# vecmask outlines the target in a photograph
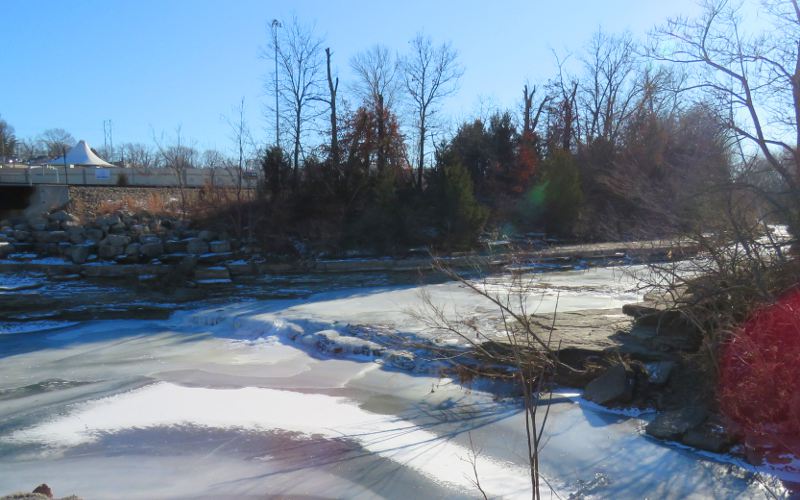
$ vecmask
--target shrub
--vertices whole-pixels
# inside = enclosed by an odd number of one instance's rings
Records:
[[[781,298],[774,304],[756,310],[724,347],[720,369],[719,392],[721,410],[748,443],[767,447],[778,452],[790,452],[800,457],[800,393],[797,389],[800,385],[800,302],[800,290],[794,290]]]

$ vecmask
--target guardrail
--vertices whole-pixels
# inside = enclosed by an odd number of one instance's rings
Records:
[[[52,184],[98,186],[110,186],[183,187],[201,187],[211,185],[225,187],[234,187],[239,185],[239,171],[231,169],[185,169],[180,174],[183,182],[178,182],[178,173],[169,169],[156,169],[142,170],[118,167],[45,166],[0,166],[0,184],[32,185],[37,184]],[[258,173],[246,170],[241,177],[242,187],[249,189],[256,187],[259,181]]]

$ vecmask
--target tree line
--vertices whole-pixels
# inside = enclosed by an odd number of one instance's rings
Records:
[[[587,240],[626,239],[700,231],[746,199],[758,220],[781,220],[799,229],[796,189],[800,162],[796,148],[800,133],[800,73],[797,66],[800,14],[796,0],[766,1],[769,28],[749,32],[740,6],[724,0],[707,1],[699,18],[670,20],[639,42],[628,33],[614,34],[599,30],[571,60],[559,60],[555,75],[535,86],[521,82],[518,106],[466,120],[448,134],[442,114],[442,103],[457,91],[463,71],[455,48],[418,33],[403,55],[377,44],[349,59],[352,81],[341,82],[335,71],[335,51],[298,18],[272,31],[262,57],[278,71],[264,80],[265,89],[276,98],[264,114],[269,121],[276,119],[276,137],[255,139],[243,119],[244,102],[231,126],[235,156],[208,150],[201,155],[177,133],[169,140],[153,138],[157,148],[132,143],[119,148],[128,161],[140,167],[183,165],[198,166],[259,165],[263,180],[258,193],[259,213],[269,214],[251,223],[273,239],[301,239],[322,247],[371,246],[385,252],[422,244],[455,249],[474,245],[482,232],[493,231],[497,236],[541,232]],[[7,147],[7,124],[0,132]]]

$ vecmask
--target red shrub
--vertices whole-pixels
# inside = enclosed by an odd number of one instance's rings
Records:
[[[771,448],[775,452],[788,452],[800,457],[800,289],[787,294],[776,303],[756,311],[725,346],[721,362],[720,385],[720,402],[723,413],[732,422],[748,443],[755,446]]]

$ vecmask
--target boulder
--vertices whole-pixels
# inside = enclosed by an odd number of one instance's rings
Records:
[[[63,210],[59,210],[48,215],[47,218],[51,221],[62,222],[76,222],[79,220],[74,216]]]
[[[649,383],[656,385],[662,385],[666,384],[672,371],[675,366],[675,361],[654,361],[656,362],[646,363],[644,366]]]
[[[164,245],[166,253],[172,254],[177,253],[185,253],[187,250],[187,241],[183,240],[167,240]]]
[[[10,254],[15,252],[15,246],[10,243],[6,242],[0,242],[0,258],[3,258]]]
[[[634,380],[629,374],[625,366],[621,364],[617,364],[610,367],[601,375],[587,384],[583,397],[588,400],[599,404],[622,403],[630,402],[633,396]]]
[[[128,244],[125,249],[125,254],[130,257],[138,257],[140,253],[141,244],[134,242],[129,244]]]
[[[215,239],[215,235],[212,231],[208,230],[202,230],[198,233],[197,237],[207,242],[211,242]]]
[[[66,230],[70,243],[75,244],[79,244],[84,242],[86,238],[82,227],[74,227]]]
[[[254,274],[255,270],[255,266],[250,262],[241,260],[239,261],[229,262],[225,264],[229,271],[231,275],[236,276],[245,276]]]
[[[197,264],[197,257],[193,255],[184,255],[178,263],[175,270],[184,274],[188,274],[193,271]]]
[[[49,498],[53,498],[53,494],[51,489],[46,483],[42,483],[42,484],[38,486],[34,489],[32,493],[40,494],[45,496]]]
[[[96,219],[96,224],[102,227],[110,227],[115,225],[121,223],[121,220],[118,214],[109,214],[107,215],[101,216]]]
[[[386,359],[391,366],[401,369],[412,371],[416,366],[415,358],[413,354],[407,351],[390,351],[386,357]]]
[[[116,257],[124,253],[125,247],[121,246],[106,244],[101,244],[98,248],[98,254],[100,258],[108,259]]]
[[[210,281],[217,282],[221,280],[226,281],[230,281],[230,275],[226,267],[217,266],[213,267],[195,268],[194,275],[195,280],[199,282]]]
[[[164,250],[162,243],[158,240],[154,241],[149,241],[141,244],[140,249],[141,254],[145,257],[150,259],[158,257],[163,254]]]
[[[65,254],[73,263],[78,264],[85,263],[93,249],[93,245],[87,244],[80,244],[78,245],[73,245],[67,250]]]
[[[109,228],[109,232],[115,234],[123,234],[127,233],[128,229],[126,225],[124,223],[120,222],[118,223],[110,226]]]
[[[103,238],[105,233],[102,229],[91,227],[83,229],[86,237],[86,238],[92,241],[96,242],[100,242]]]
[[[30,241],[31,237],[31,233],[27,231],[15,229],[11,234],[14,239],[18,241],[23,242]]]
[[[230,241],[224,240],[218,240],[216,241],[211,241],[209,244],[209,248],[211,252],[216,253],[226,253],[231,251],[231,246]]]
[[[646,426],[645,430],[647,434],[659,439],[670,440],[678,440],[688,431],[698,426],[706,419],[708,412],[706,408],[699,406],[691,406],[681,409],[662,412],[651,422]]]
[[[58,230],[56,231],[35,231],[33,235],[36,242],[48,244],[49,243],[54,243],[65,242],[69,240],[67,233],[64,231]]]
[[[728,434],[722,426],[710,422],[706,422],[701,425],[687,431],[681,438],[681,442],[691,447],[708,451],[715,453],[721,453],[727,451],[729,447],[733,444],[733,439]]]
[[[33,218],[28,220],[28,225],[32,231],[45,231],[47,227],[47,222],[45,219],[37,218]]]
[[[186,248],[187,253],[194,254],[203,254],[209,252],[209,245],[203,240],[199,238],[190,238],[184,241],[187,241]]]
[[[101,245],[122,247],[126,247],[131,241],[131,238],[124,235],[110,234],[100,242]]]

